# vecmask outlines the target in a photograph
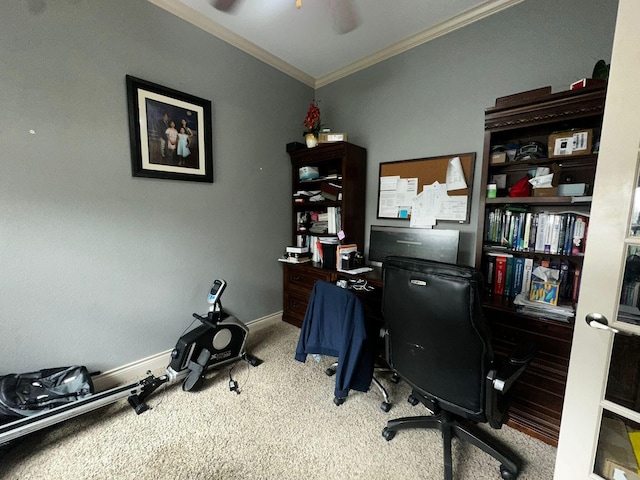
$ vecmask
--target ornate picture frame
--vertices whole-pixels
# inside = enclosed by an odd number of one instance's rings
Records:
[[[126,76],[132,165],[132,176],[213,183],[212,138],[212,117],[210,101],[128,75]]]

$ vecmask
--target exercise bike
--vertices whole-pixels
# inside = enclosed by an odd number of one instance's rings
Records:
[[[182,390],[191,392],[200,386],[208,369],[223,366],[243,359],[252,366],[258,366],[262,361],[244,350],[249,331],[245,324],[222,309],[220,298],[226,286],[225,280],[218,279],[213,282],[208,294],[209,311],[205,317],[194,313],[193,317],[200,321],[200,325],[182,335],[171,353],[171,360],[164,374],[157,377],[151,374],[145,378],[133,383],[93,394],[76,401],[36,413],[0,426],[0,446],[23,436],[126,398],[137,415],[149,409],[145,401],[156,390],[164,384],[171,384],[183,379]],[[239,392],[237,384],[230,376],[230,390]]]

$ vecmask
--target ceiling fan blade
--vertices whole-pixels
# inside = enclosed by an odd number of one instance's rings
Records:
[[[329,6],[334,22],[334,27],[339,34],[345,34],[355,29],[359,24],[359,20],[356,8],[352,0],[330,0]]]
[[[232,12],[236,8],[238,3],[241,3],[237,0],[212,0],[211,3],[216,9],[225,12]]]

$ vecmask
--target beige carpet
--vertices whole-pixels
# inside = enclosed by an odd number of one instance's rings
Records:
[[[305,365],[293,359],[299,330],[283,322],[249,336],[249,351],[265,361],[255,368],[243,362],[237,364],[232,374],[240,384],[241,395],[228,390],[228,368],[210,372],[201,392],[184,393],[178,384],[161,389],[148,399],[151,410],[137,416],[124,400],[95,412],[89,413],[23,439],[0,455],[0,478],[5,479],[282,479],[414,479],[439,480],[443,478],[441,437],[438,431],[404,430],[388,443],[380,434],[387,419],[422,414],[425,410],[419,405],[413,408],[406,400],[409,390],[403,383],[396,385],[383,379],[390,390],[394,404],[389,414],[380,409],[381,398],[376,388],[367,393],[352,392],[343,406],[337,407],[332,403],[334,380],[323,373],[331,359],[325,358],[319,363],[309,357]],[[507,426],[495,433],[515,448],[525,462],[520,480],[551,480],[556,450]],[[460,480],[500,479],[498,462],[475,448],[454,440],[454,478]]]

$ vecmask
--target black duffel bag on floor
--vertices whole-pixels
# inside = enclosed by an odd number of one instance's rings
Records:
[[[28,373],[0,376],[0,423],[10,422],[26,416],[34,415],[46,410],[83,398],[93,393],[94,389],[90,374],[84,366],[72,366],[66,367],[50,368]]]

